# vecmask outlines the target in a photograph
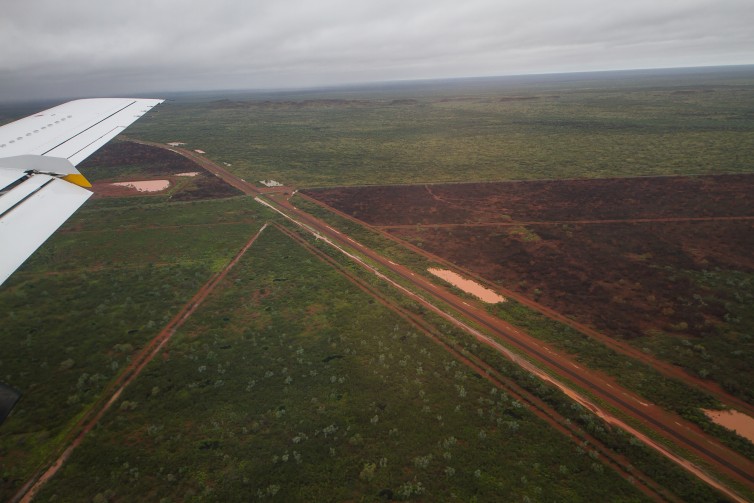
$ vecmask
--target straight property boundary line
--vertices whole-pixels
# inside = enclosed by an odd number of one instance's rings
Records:
[[[412,224],[380,225],[371,225],[376,229],[412,229],[421,228],[438,229],[442,228],[485,227],[537,226],[590,225],[648,224],[716,222],[747,221],[754,221],[754,216],[744,215],[740,216],[680,217],[638,218],[592,220],[566,220],[534,221],[518,221],[514,220],[493,222],[467,223]]]
[[[257,197],[260,203],[271,207],[299,226],[315,235],[394,286],[452,323],[474,335],[479,341],[490,346],[509,357],[513,361],[544,380],[551,383],[582,405],[593,410],[607,422],[624,430],[723,494],[735,501],[747,501],[731,487],[717,478],[723,473],[728,477],[732,476],[737,480],[736,485],[754,480],[749,472],[714,454],[706,444],[691,438],[698,433],[695,428],[688,428],[694,435],[687,437],[668,421],[673,420],[678,426],[680,418],[673,419],[672,414],[659,407],[655,412],[645,412],[637,406],[625,402],[622,397],[617,395],[613,386],[608,384],[609,389],[603,388],[601,394],[612,403],[619,404],[630,416],[643,418],[644,425],[651,428],[654,433],[664,432],[676,438],[703,457],[705,461],[717,463],[716,469],[722,472],[712,475],[686,457],[689,453],[680,455],[617,417],[594,405],[591,400],[526,360],[522,359],[499,343],[497,337],[514,342],[517,346],[528,346],[528,341],[518,341],[514,334],[520,332],[513,327],[513,335],[497,328],[491,328],[497,334],[491,338],[435,306],[418,295],[380,273],[371,265],[332,242],[330,238],[340,242],[347,247],[351,247],[342,240],[342,234],[321,221],[286,202],[289,210],[296,214],[309,216],[303,220],[319,223],[313,224],[303,223]],[[466,309],[455,307],[456,311],[469,320],[478,321],[487,327],[491,327],[498,322],[508,324],[483,310],[478,314],[469,313]],[[575,375],[572,368],[535,348],[536,353],[541,360],[561,369],[570,375]],[[723,451],[725,456],[731,456],[745,464],[750,461],[721,444],[705,439],[707,443]],[[423,284],[423,289],[432,292],[440,288],[418,275],[416,280]],[[602,387],[582,376],[580,380],[589,388]],[[357,245],[358,249],[369,249],[346,236],[347,240]],[[399,274],[406,278],[416,275],[407,270]],[[638,397],[634,396],[639,405],[646,406]],[[538,349],[542,344],[535,341],[534,346]],[[387,259],[380,261],[397,265]],[[656,415],[665,416],[661,421]],[[379,255],[372,250],[372,255]],[[675,447],[682,447],[674,442]]]
[[[347,185],[308,186],[300,188],[302,190],[319,190],[342,189],[388,187],[406,187],[430,185],[431,186],[455,185],[493,184],[543,182],[567,182],[578,181],[619,180],[685,178],[695,178],[721,176],[754,176],[754,171],[730,171],[728,172],[710,173],[706,172],[694,173],[650,174],[645,175],[623,176],[616,175],[612,176],[582,177],[548,178],[493,179],[473,181],[464,180],[450,181],[433,181],[383,184],[377,183],[371,184],[367,183]]]
[[[269,224],[265,223],[247,242],[222,270],[212,276],[153,339],[136,355],[115,381],[107,387],[98,400],[71,430],[65,442],[67,446],[46,469],[41,469],[10,499],[11,503],[29,503],[47,481],[54,476],[84,439],[89,431],[93,429],[104,415],[119,398],[123,391],[135,380],[178,330],[222,281],[230,270],[236,265]]]
[[[628,459],[614,451],[560,414],[542,400],[502,374],[478,356],[471,354],[465,354],[437,335],[437,329],[429,322],[400,306],[346,268],[336,260],[314,246],[301,236],[279,224],[274,224],[277,228],[322,261],[331,266],[356,286],[402,318],[447,352],[458,361],[499,389],[504,390],[517,400],[528,405],[532,413],[547,423],[557,431],[569,438],[577,444],[586,442],[600,452],[608,466],[654,501],[680,501],[678,497],[656,482],[647,474],[636,469],[631,470],[626,467],[633,466]]]
[[[754,405],[747,402],[727,392],[716,382],[702,379],[694,376],[684,369],[644,353],[640,350],[624,342],[609,336],[580,322],[572,319],[519,293],[500,286],[466,269],[390,234],[382,227],[374,226],[359,220],[305,193],[297,192],[298,196],[318,206],[406,248],[416,254],[444,266],[476,281],[505,297],[510,298],[554,321],[559,322],[575,330],[620,354],[646,364],[661,374],[672,379],[676,379],[689,386],[698,388],[708,393],[724,404],[754,416]]]

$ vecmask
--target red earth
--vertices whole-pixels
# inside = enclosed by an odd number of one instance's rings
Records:
[[[717,333],[717,328],[730,314],[726,307],[728,293],[701,284],[694,275],[713,270],[754,272],[754,175],[718,175],[710,176],[508,182],[404,186],[349,187],[301,191],[328,205],[450,261],[508,289],[519,291],[546,305],[609,334],[633,339],[655,329],[686,336],[708,336]]]
[[[109,143],[85,161],[80,167],[85,175],[88,168],[105,166],[112,169],[113,180],[100,180],[93,183],[94,197],[123,197],[153,195],[164,195],[165,191],[150,193],[140,192],[131,188],[110,185],[114,181],[125,181],[118,177],[118,169],[131,166],[140,166],[140,172],[149,176],[136,175],[133,180],[169,179],[172,185],[167,191],[171,193],[170,201],[182,201],[219,198],[241,195],[241,191],[233,187],[191,160],[167,149],[139,143],[125,141]],[[175,176],[187,172],[198,172],[198,176],[190,177]]]

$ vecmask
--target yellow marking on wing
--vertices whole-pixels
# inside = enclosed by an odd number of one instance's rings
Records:
[[[76,185],[86,188],[91,188],[92,186],[90,182],[82,174],[78,173],[76,174],[70,174],[63,177],[62,178],[67,181]]]

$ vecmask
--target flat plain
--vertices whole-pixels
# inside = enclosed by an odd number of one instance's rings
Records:
[[[648,497],[708,501],[722,496],[508,361],[381,285],[379,295],[355,283],[347,267],[323,258],[321,241],[305,243],[282,219],[180,155],[130,142],[115,142],[81,166],[98,193],[0,291],[0,312],[6,313],[1,334],[0,379],[23,392],[21,401],[0,430],[0,499],[8,499],[69,443],[80,419],[98,407],[143,351],[220,271],[228,273],[152,361],[148,363],[37,496],[39,501],[214,500],[378,500],[382,499],[490,501],[585,500],[640,501]],[[751,403],[752,200],[754,133],[754,69],[740,68],[472,80],[294,92],[176,96],[129,129],[129,136],[159,143],[182,142],[247,181],[275,179],[342,210],[341,217],[297,196],[291,200],[421,275],[444,258],[493,287],[506,288],[708,380]],[[621,383],[677,413],[701,415],[700,407],[722,408],[713,397],[658,375],[602,345],[512,302],[487,307],[489,312],[533,332],[562,334],[574,352],[584,349],[584,365],[622,374]],[[417,313],[466,358],[480,358],[592,438],[579,441],[558,432],[529,405],[452,356],[411,321]],[[168,179],[171,188],[151,195],[108,190],[109,182]],[[641,484],[614,467],[615,455],[640,480],[650,474],[667,492],[640,492]],[[731,432],[714,431],[750,459],[753,446]],[[265,224],[269,224],[233,268],[230,261]],[[1,121],[14,117],[11,109],[0,112]]]
[[[754,349],[751,335],[754,267],[751,252],[754,247],[754,175],[704,176],[517,182],[501,183],[339,188],[304,191],[322,202],[471,271],[493,283],[518,292],[605,333],[628,341],[687,369],[690,373],[718,381],[728,390],[751,402],[754,376],[747,357]]]
[[[230,274],[166,349],[124,395],[119,408],[112,410],[66,466],[46,487],[39,499],[75,500],[99,495],[117,499],[148,498],[190,501],[293,500],[341,501],[345,500],[426,499],[494,500],[501,491],[518,500],[525,497],[575,501],[607,498],[616,501],[641,501],[642,495],[599,463],[583,448],[555,432],[509,396],[469,371],[411,326],[276,229],[268,227]]]
[[[233,172],[250,181],[274,179],[294,187],[516,180],[525,179],[593,178],[648,175],[752,172],[749,152],[754,151],[754,70],[750,67],[731,68],[475,79],[294,92],[178,96],[129,128],[129,135],[164,143],[178,141],[187,143],[187,148],[204,150],[217,164],[228,163]]]

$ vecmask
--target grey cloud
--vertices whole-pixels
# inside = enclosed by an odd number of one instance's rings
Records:
[[[0,85],[5,99],[64,96],[90,93],[109,94],[202,88],[285,87],[366,81],[648,67],[754,63],[754,2],[747,0],[634,0],[630,2],[606,0],[316,0],[252,0],[99,2],[92,0],[29,0],[8,3],[0,20]]]

